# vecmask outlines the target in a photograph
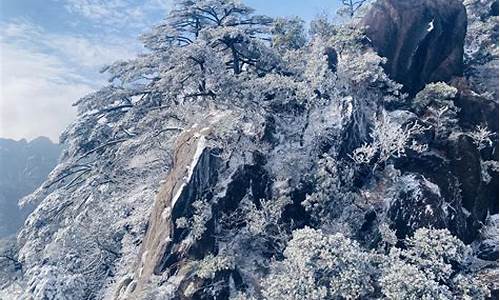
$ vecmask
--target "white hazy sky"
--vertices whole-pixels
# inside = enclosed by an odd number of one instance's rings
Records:
[[[171,0],[0,0],[0,137],[19,139],[23,138],[32,139],[39,136],[48,136],[54,141],[58,141],[59,134],[77,116],[71,104],[87,93],[105,84],[106,77],[98,72],[103,66],[116,60],[130,58],[143,50],[136,37],[163,18],[171,5]],[[262,14],[288,16],[297,15],[309,20],[319,13],[325,11],[332,14],[339,0],[249,0],[245,2]]]

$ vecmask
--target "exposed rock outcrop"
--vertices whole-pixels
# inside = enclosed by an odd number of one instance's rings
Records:
[[[458,113],[458,121],[461,128],[466,131],[473,131],[477,125],[487,126],[490,130],[495,132],[498,131],[499,125],[498,115],[499,111],[498,101],[497,101],[491,97],[486,97],[477,93],[480,91],[475,90],[474,83],[463,77],[459,78],[455,78],[449,82],[450,85],[455,87],[458,91],[453,103],[461,110]],[[498,64],[497,69],[493,74],[498,74]]]
[[[375,2],[363,20],[363,24],[367,26],[367,34],[373,46],[380,55],[388,59],[385,69],[392,78],[404,85],[406,91],[413,95],[423,88],[426,83],[440,81],[448,81],[454,76],[460,76],[463,72],[463,50],[467,21],[465,8],[461,1],[455,0],[380,0]]]
[[[176,219],[192,215],[192,205],[194,201],[209,198],[211,188],[217,180],[217,173],[219,161],[217,157],[217,149],[207,143],[207,138],[210,134],[214,124],[229,113],[218,112],[210,115],[204,120],[185,131],[178,137],[174,149],[173,166],[167,178],[163,183],[156,199],[149,222],[148,228],[141,247],[140,258],[137,263],[137,271],[133,278],[125,278],[120,288],[115,295],[117,299],[135,299],[144,293],[145,288],[151,283],[152,277],[160,275],[164,273],[172,275],[175,273],[177,277],[175,290],[179,290],[184,277],[190,268],[184,264],[192,253],[190,249],[195,242],[192,237],[186,237],[182,229],[177,230],[175,224]],[[203,241],[204,247],[210,248],[211,242]]]
[[[461,134],[451,137],[446,146],[446,151],[433,150],[424,155],[410,156],[398,161],[396,165],[398,169],[421,174],[439,188],[441,197],[427,197],[428,205],[441,207],[440,202],[449,207],[448,211],[462,216],[463,221],[446,223],[448,228],[464,241],[471,242],[478,236],[478,230],[488,214],[494,214],[498,213],[498,187],[497,173],[491,174],[492,178],[489,182],[484,182],[482,174],[483,170],[481,154],[469,136]],[[437,222],[437,224],[444,224],[437,213],[427,217],[426,222]],[[405,205],[401,204],[400,209],[404,209]],[[413,211],[414,207],[409,210]]]
[[[396,192],[388,210],[388,218],[393,221],[393,226],[396,230],[398,237],[403,238],[417,229],[423,227],[446,228],[447,217],[443,207],[443,201],[438,186],[427,180],[423,176],[413,177],[416,175],[407,175],[409,179],[413,179],[408,183],[417,182],[417,185],[411,185],[405,186]]]
[[[391,192],[389,197],[390,201],[387,210],[387,216],[392,222],[391,226],[395,229],[396,233],[399,238],[403,238],[414,233],[419,228],[425,227],[432,228],[447,228],[454,232],[457,236],[464,238],[466,231],[466,217],[463,211],[459,209],[459,204],[447,202],[447,199],[442,195],[440,187],[423,176],[409,173],[403,176],[389,189]]]
[[[476,237],[477,231],[485,221],[488,215],[498,213],[498,173],[495,172],[495,177],[485,182],[483,172],[489,172],[483,169],[481,155],[471,138],[465,135],[460,135],[451,139],[449,145],[449,150],[448,155],[450,159],[450,169],[456,178],[460,188],[460,194],[463,206],[467,211],[469,215],[468,221],[470,225],[469,233],[471,238]]]
[[[456,106],[460,109],[458,115],[458,125],[464,133],[474,131],[478,125],[486,126],[493,132],[498,132],[498,102],[478,93],[488,90],[494,92],[496,88],[485,88],[483,82],[476,88],[477,74],[473,72],[464,77],[464,45],[470,48],[467,63],[477,69],[481,62],[495,61],[494,55],[484,58],[477,54],[485,52],[476,50],[488,44],[485,40],[475,38],[478,33],[487,38],[487,34],[480,31],[477,24],[466,34],[468,20],[464,4],[457,0],[420,0],[416,1],[400,0],[378,0],[372,6],[362,21],[372,45],[378,53],[388,59],[385,69],[392,79],[403,84],[405,90],[412,96],[430,82],[445,81],[457,88],[458,92],[454,100]],[[452,136],[444,145],[433,145],[432,139],[428,141],[434,149],[423,155],[410,156],[396,162],[397,168],[405,172],[417,172],[437,185],[442,193],[438,198],[428,193],[424,202],[411,205],[422,205],[432,209],[433,213],[428,215],[422,212],[413,215],[412,209],[405,208],[404,201],[393,207],[389,213],[398,225],[398,229],[406,234],[412,232],[411,227],[425,226],[447,227],[464,240],[470,242],[478,235],[478,229],[488,214],[498,213],[498,192],[497,173],[490,175],[495,178],[486,183],[482,179],[482,162],[490,160],[498,160],[497,140],[493,141],[492,151],[478,151],[477,146],[465,133]],[[468,6],[481,7],[468,16],[471,21],[477,19],[489,24],[494,15],[482,4],[470,0]],[[449,223],[439,208],[442,201],[458,214],[463,216],[458,224]],[[407,228],[411,218],[418,225]],[[494,3],[490,6],[494,9]]]

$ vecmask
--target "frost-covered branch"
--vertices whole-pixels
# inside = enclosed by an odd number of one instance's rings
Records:
[[[375,170],[378,166],[391,158],[399,158],[406,155],[406,150],[409,149],[423,153],[426,149],[425,145],[418,144],[413,138],[418,135],[423,133],[426,129],[416,121],[402,126],[394,120],[383,110],[381,114],[375,121],[370,136],[372,140],[370,144],[366,143],[357,149],[350,155],[354,162],[358,164],[368,164],[375,160],[373,169]]]
[[[493,143],[491,139],[491,138],[495,136],[495,133],[491,132],[486,126],[477,125],[475,131],[469,132],[465,134],[467,135],[473,139],[474,143],[478,148],[480,150],[481,150],[487,147],[491,147]]]

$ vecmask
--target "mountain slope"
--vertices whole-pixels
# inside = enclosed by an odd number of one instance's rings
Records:
[[[60,137],[65,146],[61,161],[39,189],[24,199],[26,203],[41,202],[19,233],[17,259],[25,277],[13,280],[24,297],[39,299],[418,299],[488,298],[498,292],[498,239],[498,142],[497,101],[490,96],[499,91],[477,78],[487,72],[476,63],[479,58],[492,62],[498,59],[498,39],[476,29],[475,22],[497,22],[499,17],[483,7],[493,5],[494,1],[467,1],[467,8],[459,0],[378,1],[348,23],[339,25],[321,17],[313,22],[308,36],[300,19],[273,19],[258,15],[238,0],[177,1],[167,19],[141,38],[149,52],[134,59],[114,63],[105,69],[111,74],[111,84],[77,101],[79,117]],[[486,40],[482,49],[473,42]]]

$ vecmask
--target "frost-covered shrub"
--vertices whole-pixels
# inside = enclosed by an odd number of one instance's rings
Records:
[[[17,243],[15,237],[10,237],[0,238],[0,290],[8,286],[17,278],[22,277],[22,264],[19,260],[18,255],[18,248]]]
[[[424,132],[425,128],[416,122],[403,125],[398,122],[389,116],[387,112],[382,111],[381,115],[375,120],[370,137],[373,141],[369,144],[365,144],[355,150],[351,156],[355,163],[360,164],[367,164],[373,162],[374,169],[392,158],[398,158],[406,155],[406,149],[422,152],[426,150],[425,145],[419,145],[413,137]]]
[[[260,200],[260,209],[258,209],[254,203],[248,203],[248,209],[245,217],[246,221],[246,225],[249,232],[255,235],[259,234],[263,234],[267,232],[269,226],[274,226],[278,225],[285,207],[292,202],[288,196],[282,196],[275,199],[267,200]]]
[[[212,218],[211,205],[205,200],[197,200],[192,203],[193,214],[191,218],[181,217],[175,220],[175,224],[177,228],[182,229],[191,229],[191,234],[195,240],[200,240],[203,236],[206,230],[206,223]]]
[[[227,217],[225,226],[237,228],[229,230],[237,237],[235,239],[247,246],[249,252],[255,252],[261,255],[264,253],[280,254],[283,250],[290,235],[290,231],[289,224],[282,223],[282,217],[285,210],[286,206],[292,203],[285,186],[284,190],[276,194],[276,197],[269,199],[260,199],[256,204],[246,196],[241,202],[240,206],[236,212]],[[236,256],[244,257],[244,253],[235,253]]]
[[[423,116],[423,120],[432,126],[438,139],[445,139],[452,132],[458,121],[457,119],[457,115],[460,109],[456,107],[453,100],[457,93],[457,89],[442,82],[435,83],[430,83],[425,86],[424,89],[417,94],[411,104],[413,109],[418,115]]]
[[[292,240],[288,244],[284,252],[285,258],[283,262],[275,262],[271,269],[271,274],[263,281],[265,299],[324,299],[347,298],[358,298],[368,294],[373,290],[370,272],[372,270],[370,254],[362,251],[358,243],[340,234],[327,235],[320,230],[307,228],[294,231]]]
[[[455,97],[457,93],[457,89],[443,82],[438,82],[436,83],[430,83],[425,86],[415,97],[411,103],[412,108],[415,112],[419,114],[423,113],[428,106],[434,104],[452,104],[451,100]]]
[[[495,134],[489,130],[486,126],[477,125],[474,131],[467,133],[468,136],[472,138],[474,143],[478,148],[478,150],[481,150],[485,148],[490,147],[493,145],[491,138],[495,136]]]
[[[393,260],[388,267],[384,268],[383,274],[379,281],[382,288],[382,292],[388,299],[404,299],[413,300],[422,299],[426,300],[441,299],[451,299],[451,293],[447,287],[441,285],[435,280],[428,278],[425,273],[416,266],[402,262],[398,258],[396,254],[395,256],[389,257]]]
[[[324,40],[317,38],[312,41],[309,46],[309,50],[307,54],[308,58],[304,72],[304,76],[310,85],[310,88],[317,91],[322,94],[324,94],[332,91],[335,86],[336,77],[334,73],[334,69],[337,66],[332,66],[327,54],[328,44]]]
[[[492,178],[493,177],[489,174],[492,173],[498,173],[499,171],[499,162],[490,160],[486,161],[481,160],[481,178],[484,183],[488,184],[491,182]]]
[[[234,292],[236,293],[232,293],[229,299],[230,300],[256,300],[258,299],[254,297],[245,293],[241,292]]]
[[[348,0],[341,0],[342,6],[337,12],[340,16],[353,17],[354,17],[360,8],[364,5],[367,0],[360,0],[356,1]]]
[[[58,269],[51,266],[43,266],[38,268],[34,268],[29,271],[30,281],[27,283],[28,287],[25,293],[24,297],[36,300],[40,300],[51,299],[55,300],[78,299],[84,299],[89,296],[86,294],[87,284],[85,277],[80,274],[73,274],[69,273],[65,274],[60,274]]]
[[[387,223],[380,223],[378,227],[380,235],[381,235],[382,242],[389,246],[394,246],[396,245],[398,241],[395,230],[392,230]]]
[[[272,42],[272,46],[280,50],[287,50],[298,49],[304,46],[307,42],[305,34],[304,25],[304,21],[297,17],[293,18],[277,18],[274,20],[273,27],[271,31],[273,37]]]
[[[349,190],[354,175],[352,170],[347,170],[340,166],[336,160],[330,156],[324,155],[317,163],[318,167],[314,177],[316,184],[316,190],[312,193],[307,195],[304,201],[301,203],[307,211],[311,213],[312,217],[316,220],[326,218],[338,217],[344,208],[354,202],[355,196]]]
[[[392,299],[452,299],[456,297],[468,299],[477,299],[489,293],[487,284],[477,277],[458,272],[464,268],[470,249],[445,229],[434,229],[422,228],[417,230],[414,235],[406,240],[403,247],[396,245],[397,239],[384,224],[380,225],[388,245],[392,245],[388,254],[376,254],[360,247],[358,243],[340,234],[327,234],[320,230],[306,228],[295,231],[284,252],[285,259],[273,263],[270,273],[263,282],[263,294],[266,299],[356,299],[366,296],[374,297],[375,286],[380,287],[383,296]]]
[[[191,225],[192,227],[192,233],[195,239],[200,240],[206,230],[206,223],[210,220],[211,216],[211,206],[206,201],[202,201],[198,200],[193,203],[194,212]]]
[[[382,269],[382,275],[379,281],[384,295],[392,299],[451,299],[454,285],[453,278],[455,272],[453,266],[459,266],[464,263],[465,258],[469,250],[460,240],[451,235],[449,231],[445,229],[440,230],[432,229],[422,228],[417,230],[413,236],[406,241],[406,249],[392,248]]]
[[[498,2],[495,0],[465,0],[464,4],[467,10],[468,22],[464,48],[464,60],[465,68],[464,72],[474,91],[480,94],[485,98],[497,101],[498,97],[498,79],[499,31]]]
[[[488,299],[492,294],[490,290],[488,282],[484,282],[481,278],[481,274],[475,275],[467,274],[463,275],[459,274],[454,278],[454,282],[456,290],[455,294],[465,300],[482,299]]]
[[[374,50],[366,46],[363,41],[367,39],[365,32],[365,28],[357,24],[350,23],[345,25],[335,26],[333,33],[327,40],[327,44],[338,52],[338,76],[341,80],[357,87],[357,91],[362,90],[366,92],[376,87],[379,94],[376,99],[369,99],[372,101],[388,102],[399,101],[403,96],[400,92],[402,85],[390,79],[383,69],[383,65],[386,63],[387,59],[378,55]]]
[[[467,254],[468,248],[464,243],[454,236],[446,229],[431,229],[423,228],[417,230],[412,237],[408,239],[407,245],[408,249],[402,251],[401,255],[406,261],[419,266],[429,276],[433,277],[440,281],[445,281],[449,279],[453,271],[452,264],[462,264]]]
[[[465,54],[465,61],[467,65],[483,65],[492,60],[498,59],[498,12],[494,13],[495,5],[495,0],[465,0],[464,3],[467,9],[468,17],[468,25],[466,37]],[[498,11],[498,3],[496,8]]]
[[[194,262],[195,274],[200,278],[207,279],[211,279],[215,278],[216,273],[225,270],[229,270],[234,269],[234,258],[229,256],[217,255],[219,256],[208,255],[200,261]]]
[[[321,14],[320,14],[310,22],[309,27],[309,35],[313,38],[322,37],[320,38],[330,37],[335,34],[335,27],[333,23],[329,20],[329,16],[327,14],[323,13]]]

